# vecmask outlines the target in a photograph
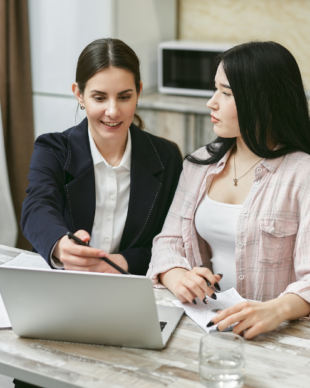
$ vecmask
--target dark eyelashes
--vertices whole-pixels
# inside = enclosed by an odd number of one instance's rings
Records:
[[[221,93],[227,96],[231,96],[233,94],[229,93],[223,92]],[[219,89],[215,87],[213,89],[214,93]]]

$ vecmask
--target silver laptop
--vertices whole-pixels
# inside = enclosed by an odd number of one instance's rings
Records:
[[[57,271],[53,270],[9,268],[0,267],[0,291],[15,333],[19,336],[25,337],[96,344],[111,345],[153,349],[162,349],[166,344],[181,318],[183,314],[183,309],[175,307],[156,305],[151,280],[143,276],[89,273],[72,271]]]

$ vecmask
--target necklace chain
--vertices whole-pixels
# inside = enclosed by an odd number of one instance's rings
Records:
[[[124,156],[122,154],[119,158],[118,156],[118,159],[112,164],[111,165],[113,168],[119,160]]]
[[[262,160],[264,159],[259,159],[248,171],[238,178],[236,176],[236,168],[235,157],[235,153],[234,155],[234,164],[235,178],[233,179],[233,183],[236,187],[237,185],[239,180],[245,176],[247,174]]]

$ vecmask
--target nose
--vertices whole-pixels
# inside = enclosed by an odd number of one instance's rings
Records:
[[[217,99],[217,94],[215,91],[213,95],[211,98],[207,103],[207,107],[213,110],[217,110],[219,107]]]
[[[119,110],[118,106],[117,101],[116,101],[112,99],[108,102],[108,106],[106,108],[105,112],[106,116],[108,116],[112,118],[115,118],[119,116]]]

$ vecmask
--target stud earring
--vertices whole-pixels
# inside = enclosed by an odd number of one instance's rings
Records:
[[[80,109],[83,110],[85,110],[85,107],[81,105],[80,104]]]
[[[136,105],[137,107],[138,105],[138,99]]]

